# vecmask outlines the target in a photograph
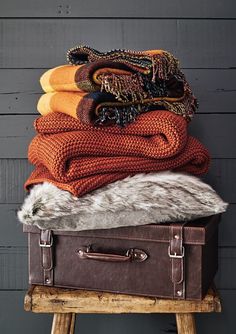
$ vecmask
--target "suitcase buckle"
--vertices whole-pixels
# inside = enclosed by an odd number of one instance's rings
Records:
[[[47,241],[43,241],[39,240],[39,246],[44,248],[48,248],[52,247],[53,241],[52,234],[50,237],[50,243],[47,243]]]
[[[170,249],[170,245],[168,248],[168,254],[170,258],[183,258],[185,254],[185,249],[183,245],[181,249],[182,251],[180,255],[179,254],[178,256],[176,252],[173,253],[175,254],[171,254]]]

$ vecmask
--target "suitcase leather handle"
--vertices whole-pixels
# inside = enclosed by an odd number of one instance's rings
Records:
[[[77,252],[78,256],[83,259],[89,259],[101,261],[116,262],[126,262],[130,261],[137,262],[142,262],[146,260],[148,256],[143,250],[132,248],[126,251],[126,255],[113,254],[107,253],[103,253],[93,252],[91,246],[86,247],[78,249]]]

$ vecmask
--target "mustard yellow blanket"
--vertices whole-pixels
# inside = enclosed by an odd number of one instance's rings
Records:
[[[96,122],[102,124],[113,122],[122,125],[129,123],[135,119],[140,113],[152,110],[165,109],[181,115],[189,121],[192,117],[197,107],[197,102],[184,75],[180,69],[177,59],[168,52],[163,50],[137,51],[125,51],[106,53],[98,53],[95,49],[81,47],[68,53],[68,59],[71,64],[61,65],[46,71],[40,78],[41,86],[45,93],[55,93],[42,96],[38,104],[38,111],[43,115],[53,112],[64,112],[87,123]]]

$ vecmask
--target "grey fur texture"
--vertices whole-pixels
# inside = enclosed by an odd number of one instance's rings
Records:
[[[46,182],[34,186],[31,190],[17,214],[20,222],[30,225],[35,225],[42,229],[46,229],[74,231],[94,229],[114,228],[116,227],[142,225],[153,223],[174,222],[195,219],[226,211],[228,204],[224,202],[210,186],[194,176],[187,174],[167,171],[157,173],[137,174],[107,185],[81,197],[75,197],[67,191],[62,190],[50,183]]]

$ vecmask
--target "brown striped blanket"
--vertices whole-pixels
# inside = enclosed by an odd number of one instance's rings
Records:
[[[197,101],[184,75],[180,69],[178,60],[169,52],[162,50],[136,51],[124,50],[114,50],[104,53],[99,52],[87,46],[80,46],[68,50],[67,57],[70,64],[58,66],[47,71],[40,78],[41,85],[46,94],[39,100],[38,110],[41,114],[45,115],[51,112],[64,112],[88,124],[95,122],[99,124],[115,123],[123,126],[133,121],[141,113],[153,110],[168,110],[184,117],[189,121],[192,117],[197,107]],[[68,93],[73,93],[73,101],[77,101],[71,110],[68,106],[62,106],[61,101],[67,101]],[[88,107],[88,100],[91,105]],[[83,103],[86,107],[82,108]]]

